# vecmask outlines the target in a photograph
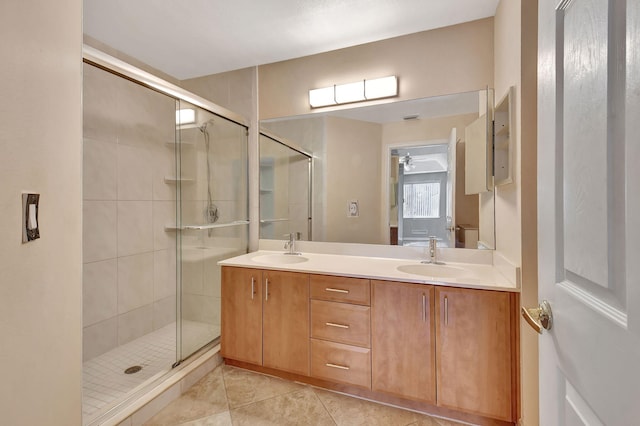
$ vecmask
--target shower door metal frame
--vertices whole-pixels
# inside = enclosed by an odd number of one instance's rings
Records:
[[[288,140],[266,130],[260,128],[259,136],[263,136],[300,154],[308,158],[308,215],[307,213],[308,240],[312,242],[312,231],[313,209],[313,173],[314,166],[313,155],[295,143]]]
[[[83,62],[97,67],[145,87],[168,96],[177,101],[184,101],[244,127],[248,137],[249,122],[242,116],[165,80],[110,55],[86,44],[83,44]],[[178,287],[176,294],[176,320],[182,319],[181,298],[181,262],[177,262],[176,267],[177,283]],[[247,188],[247,208],[246,215],[248,228],[250,227],[249,214],[249,188]],[[177,336],[176,353],[179,353],[178,349],[181,345],[181,334],[180,327],[178,327]],[[176,363],[171,367],[175,367],[192,354],[184,358],[181,353],[176,358]],[[179,205],[180,182],[176,183],[176,204]],[[181,224],[180,209],[177,209],[176,220],[177,229]],[[176,173],[180,173],[180,159],[176,154]],[[247,182],[249,185],[249,170],[247,166]],[[247,153],[249,147],[247,139]],[[181,248],[181,243],[176,246]],[[176,132],[179,130],[176,125]]]
[[[173,84],[86,44],[82,44],[83,62],[170,97],[177,101],[185,101],[239,125],[245,128],[247,151],[249,151],[249,143],[248,138],[249,122],[242,116]],[[176,361],[166,373],[145,384],[134,392],[128,395],[124,399],[92,421],[91,425],[97,425],[117,414],[120,407],[126,406],[152,390],[159,382],[172,374],[173,368],[177,367],[184,359],[203,353],[209,346],[217,344],[216,339],[193,353],[183,358],[179,350],[181,346],[181,327],[177,326],[176,335]],[[176,263],[176,321],[182,320],[181,299],[181,262]],[[249,218],[249,167],[247,167],[247,209],[245,217]],[[179,228],[180,211],[177,207],[176,224]],[[175,205],[179,206],[180,200],[177,193]],[[180,192],[180,182],[177,182],[176,191]],[[249,235],[250,223],[247,219],[247,231]],[[176,172],[180,172],[180,166],[178,162]],[[180,250],[181,245],[177,244],[176,250]],[[180,161],[179,152],[175,160]],[[249,241],[247,241],[247,250],[249,247]],[[179,151],[177,143],[175,148]]]
[[[245,118],[234,112],[215,104],[208,100],[192,93],[178,86],[164,80],[90,46],[83,44],[83,57],[84,61],[126,78],[147,87],[174,98],[185,101],[209,111],[214,114],[232,121],[249,129],[249,123]]]

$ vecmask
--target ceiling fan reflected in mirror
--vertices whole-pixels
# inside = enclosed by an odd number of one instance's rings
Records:
[[[407,153],[400,161],[404,166],[404,171],[408,171],[412,170],[415,166],[413,159],[410,154],[411,153]]]

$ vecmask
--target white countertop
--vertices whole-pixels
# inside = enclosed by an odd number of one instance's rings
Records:
[[[445,285],[455,287],[520,292],[519,286],[511,282],[493,265],[483,264],[446,262],[445,269],[449,267],[465,269],[465,277],[445,277],[417,275],[400,271],[396,268],[405,265],[420,265],[419,261],[411,259],[406,259],[327,254],[303,252],[302,257],[308,260],[298,263],[285,264],[277,263],[264,263],[253,259],[261,256],[282,254],[284,251],[275,251],[261,250],[225,260],[217,264],[224,266],[229,266],[319,274],[345,276],[373,279],[399,281],[423,284]],[[432,269],[438,268],[435,264]]]

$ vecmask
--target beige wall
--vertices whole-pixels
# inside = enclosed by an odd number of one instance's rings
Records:
[[[537,1],[525,1],[501,0],[495,18],[495,78],[496,98],[497,102],[506,94],[510,86],[516,86],[516,122],[514,152],[514,183],[496,188],[496,234],[498,251],[521,268],[522,291],[521,305],[532,306],[537,305],[537,265],[536,172],[536,118]],[[520,329],[521,337],[521,363],[522,417],[524,425],[538,425],[538,357],[537,336],[522,320]]]
[[[327,162],[325,170],[326,174],[325,241],[381,244],[383,242],[377,232],[381,219],[381,191],[371,189],[381,180],[380,165],[381,126],[378,124],[334,117],[326,117],[325,128]],[[347,217],[348,200],[358,200],[360,213],[358,217]]]
[[[249,120],[252,116],[252,109],[255,102],[252,96],[253,83],[257,69],[253,67],[243,69],[181,81],[180,85],[186,89],[230,110],[242,115]]]
[[[81,0],[47,1],[3,1],[0,23],[4,36],[0,41],[0,56],[4,59],[0,74],[3,90],[3,101],[0,105],[1,124],[0,129],[0,260],[0,364],[4,367],[0,388],[0,423],[8,425],[81,425],[82,229],[82,136],[81,117],[82,61]],[[41,238],[28,244],[21,244],[21,193],[28,191],[41,193],[39,219]]]
[[[308,90],[321,87],[396,74],[399,79],[399,97],[393,100],[404,100],[477,90],[493,85],[493,17],[481,20],[414,34],[286,61],[259,66],[259,115],[261,119],[303,114],[311,112],[308,101]]]

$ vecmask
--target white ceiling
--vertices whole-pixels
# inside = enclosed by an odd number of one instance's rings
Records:
[[[493,16],[499,0],[181,0],[84,0],[84,33],[178,79],[185,79],[294,58]]]

